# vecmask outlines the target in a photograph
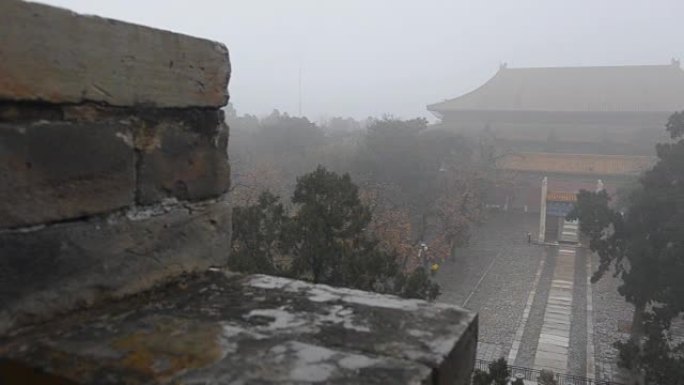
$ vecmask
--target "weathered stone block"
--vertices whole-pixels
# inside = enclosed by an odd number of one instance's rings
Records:
[[[227,49],[220,43],[93,16],[83,16],[61,9],[39,4],[13,0],[0,2],[0,99],[50,102],[55,103],[80,103],[86,101],[100,102],[115,106],[144,105],[162,107],[218,107],[226,104],[228,98],[227,89],[230,67]]]
[[[72,309],[77,305],[85,304],[142,290],[165,278],[226,263],[230,242],[230,210],[227,203],[222,202],[152,207],[140,212],[132,211],[124,215],[54,225],[31,231],[16,231],[0,233],[0,333],[14,326]]]
[[[220,196],[228,191],[230,184],[230,170],[227,150],[228,142],[228,127],[220,123],[211,122],[190,124],[174,122],[162,122],[153,127],[143,127],[136,130],[135,141],[140,155],[137,198],[139,204],[149,204],[171,197],[183,200],[195,201]]]
[[[133,297],[41,326],[10,339],[0,340],[0,357],[9,360],[4,367],[0,365],[0,376],[30,368],[38,368],[51,375],[79,384],[244,383],[275,384],[328,383],[337,384],[469,384],[474,362],[477,336],[476,315],[457,307],[322,285],[314,285],[294,280],[264,276],[241,276],[215,270],[188,277]]]
[[[130,135],[126,125],[111,122],[105,123],[75,124],[38,122],[40,123],[0,124],[0,204],[0,228],[27,226],[47,222],[58,221],[111,211],[133,203],[135,187],[135,152],[131,144],[124,139]]]

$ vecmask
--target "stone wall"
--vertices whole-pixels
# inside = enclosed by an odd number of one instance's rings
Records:
[[[220,108],[226,103],[230,65],[226,48],[218,43],[95,17],[85,17],[47,6],[10,0],[0,0],[0,299],[0,384],[97,384],[242,383],[279,384],[469,384],[474,361],[477,337],[477,316],[458,307],[265,276],[240,276],[221,268],[227,261],[230,244],[228,133]]]
[[[230,68],[227,47],[214,42],[97,17],[84,17],[62,9],[12,0],[0,1],[0,335],[14,327],[102,300],[145,289],[169,277],[226,263],[230,238],[230,217],[226,194],[230,184],[227,148],[228,134],[220,108],[227,103]]]

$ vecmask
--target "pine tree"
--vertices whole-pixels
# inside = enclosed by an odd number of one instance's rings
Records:
[[[297,210],[294,218],[293,237],[295,250],[293,264],[294,272],[299,276],[309,276],[314,283],[326,283],[334,285],[343,285],[349,280],[347,263],[356,251],[364,251],[369,246],[364,243],[364,231],[371,218],[369,209],[362,204],[359,198],[357,186],[352,183],[349,174],[339,175],[320,166],[316,170],[297,179],[297,183],[292,200]]]
[[[348,174],[340,175],[319,166],[315,171],[298,178],[292,201],[294,213],[289,217],[278,197],[268,192],[261,195],[257,203],[250,206],[234,208],[233,221],[233,246],[229,267],[237,271],[283,275],[314,282],[399,295],[408,298],[436,299],[440,288],[423,269],[417,269],[409,273],[403,272],[398,263],[399,257],[394,251],[383,248],[368,229],[371,219],[370,209],[360,201],[357,187],[351,180]]]

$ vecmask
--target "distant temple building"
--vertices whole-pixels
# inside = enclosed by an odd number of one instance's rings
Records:
[[[493,77],[479,88],[456,98],[429,105],[427,109],[440,118],[438,127],[475,135],[495,144],[498,151],[497,168],[513,173],[516,181],[510,188],[494,191],[489,202],[508,209],[540,210],[541,179],[547,175],[549,196],[568,196],[580,189],[594,189],[599,178],[610,193],[614,191],[654,164],[655,143],[669,140],[664,126],[672,112],[684,109],[684,74],[677,59],[667,65],[537,68],[509,68],[504,64]],[[548,232],[560,234],[562,230],[552,224],[546,228]]]
[[[684,108],[684,74],[677,59],[669,65],[539,68],[508,68],[503,64],[493,78],[477,89],[456,98],[429,105],[427,109],[438,116],[444,125],[472,132],[487,132],[499,139],[508,143],[516,150],[535,151],[616,154],[652,154],[652,144],[665,137],[664,125],[671,113]]]

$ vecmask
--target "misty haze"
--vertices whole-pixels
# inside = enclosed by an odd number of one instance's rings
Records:
[[[675,0],[537,1],[243,1],[170,1],[0,0],[0,384],[263,384],[684,385],[684,77],[680,23],[684,3]]]

